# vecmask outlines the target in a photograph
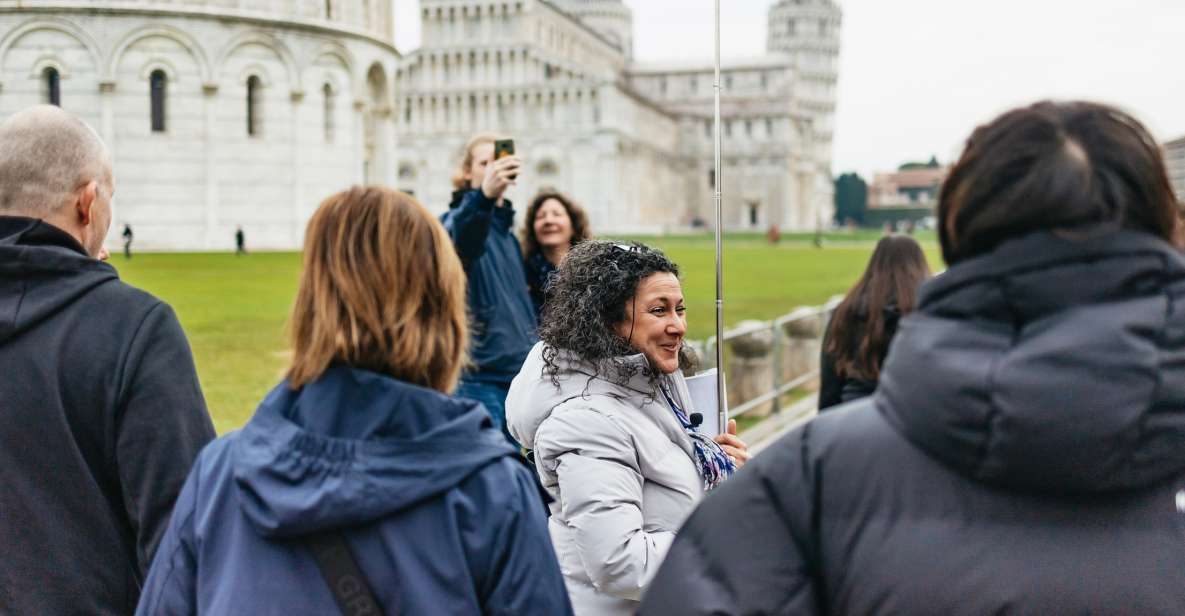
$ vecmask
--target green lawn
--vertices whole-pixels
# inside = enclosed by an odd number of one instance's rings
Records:
[[[244,257],[221,254],[142,254],[129,261],[118,255],[111,259],[125,281],[151,292],[173,305],[192,344],[205,395],[219,433],[238,428],[249,418],[259,400],[279,379],[286,366],[287,350],[285,327],[300,270],[300,256],[295,253],[257,253]],[[768,319],[788,312],[797,306],[818,304],[850,287],[866,264],[875,236],[827,234],[823,249],[813,248],[810,234],[798,234],[773,247],[756,235],[729,236],[725,244],[725,318],[730,325],[745,319]],[[666,251],[682,267],[691,338],[703,339],[714,333],[714,241],[707,236],[639,238]],[[939,266],[938,250],[923,236],[932,265]]]

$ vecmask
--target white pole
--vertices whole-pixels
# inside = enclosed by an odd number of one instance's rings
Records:
[[[725,369],[723,355],[724,340],[722,242],[722,229],[723,225],[722,206],[722,147],[721,114],[721,57],[720,0],[715,0],[715,43],[714,126],[714,180],[716,274],[716,359],[717,373],[716,377],[718,412],[718,426],[722,433],[726,430],[728,416],[725,392]]]

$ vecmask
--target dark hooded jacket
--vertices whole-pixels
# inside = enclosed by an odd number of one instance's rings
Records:
[[[642,614],[970,614],[1185,614],[1185,259],[1166,243],[1148,234],[1125,231],[1079,241],[1042,233],[1008,242],[989,254],[961,263],[922,287],[919,310],[902,320],[876,394],[821,416],[779,441],[708,498],[680,533],[646,599]]]
[[[90,257],[73,237],[52,225],[30,218],[0,217],[0,614],[126,614],[135,608],[142,582],[188,470],[201,448],[214,438],[188,343],[172,310],[161,301],[120,281],[113,267]]]
[[[537,252],[525,260],[524,270],[531,300],[537,320],[541,317],[552,276],[557,272],[558,268],[545,257],[542,252]]]
[[[337,614],[339,610],[305,542],[307,535],[341,529],[380,605],[388,614],[570,614],[570,607],[546,526],[546,516],[535,480],[479,404],[400,382],[390,377],[336,365],[314,382],[296,391],[283,382],[270,393],[242,431],[221,437],[202,452],[183,490],[147,582],[137,614],[157,616],[163,614]]]
[[[468,275],[467,300],[473,325],[472,332],[471,359],[477,368],[465,378],[508,385],[514,379],[536,340],[537,319],[529,293],[520,246],[513,232],[514,211],[509,203],[499,208],[479,190],[454,192],[450,209],[441,219],[453,242]]]
[[[820,364],[820,384],[818,410],[822,411],[840,404],[872,395],[877,386],[877,380],[857,377],[840,373],[836,365],[836,357],[827,352],[831,334],[830,327],[823,340]],[[895,333],[901,315],[897,305],[888,305],[883,310],[884,325],[886,337],[891,340]],[[853,339],[853,354],[857,353],[859,345],[864,337],[868,315],[866,308],[856,311],[858,321]],[[883,366],[888,349],[879,359],[879,365]]]

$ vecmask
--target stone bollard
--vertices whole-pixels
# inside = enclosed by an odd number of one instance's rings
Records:
[[[698,373],[711,369],[714,365],[714,353],[709,353],[706,342],[695,340],[684,340],[684,348],[685,352],[691,359],[691,367],[682,370],[685,377],[693,376]]]
[[[729,407],[734,408],[773,389],[773,357],[774,333],[767,323],[759,321],[742,321],[737,328],[764,326],[766,327],[735,338],[728,342],[730,354],[728,361],[727,383]],[[761,417],[768,416],[774,407],[771,399],[748,412],[747,415]]]
[[[782,330],[786,337],[782,349],[782,369],[781,382],[786,383],[819,369],[819,365],[824,324],[824,317],[813,308],[801,307],[792,312],[789,319],[783,323]],[[805,385],[811,388],[817,388],[818,384],[816,380]]]

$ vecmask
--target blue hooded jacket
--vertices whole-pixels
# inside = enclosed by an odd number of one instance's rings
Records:
[[[455,192],[450,209],[441,219],[452,240],[468,274],[468,304],[473,324],[471,356],[477,368],[468,378],[480,381],[508,384],[513,380],[536,341],[537,320],[523,267],[521,248],[513,233],[514,210],[510,206],[498,207],[479,190]]]
[[[298,391],[282,383],[267,396],[245,429],[219,438],[202,452],[187,480],[149,574],[136,614],[334,614],[340,612],[303,538],[320,530],[341,529],[380,605],[391,614],[571,614],[571,609],[547,530],[544,510],[535,481],[478,403],[450,397],[387,377],[338,365]]]

